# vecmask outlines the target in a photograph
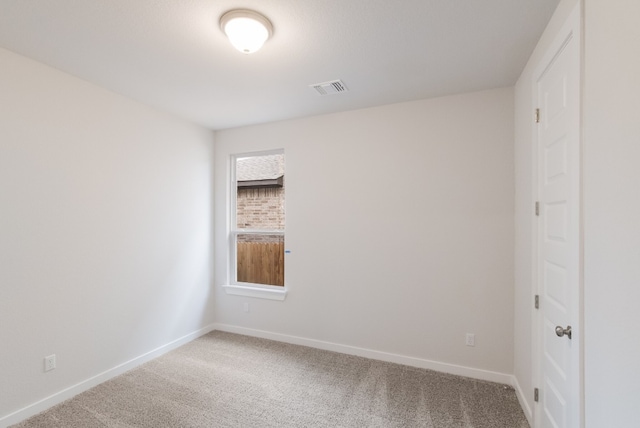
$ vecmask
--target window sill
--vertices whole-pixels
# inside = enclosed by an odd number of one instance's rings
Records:
[[[273,300],[284,301],[286,297],[287,291],[282,287],[277,287],[279,289],[248,286],[242,285],[221,285],[225,290],[226,294],[259,298]]]

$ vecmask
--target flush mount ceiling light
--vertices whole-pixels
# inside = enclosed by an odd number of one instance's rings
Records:
[[[220,26],[222,30],[227,36],[233,46],[241,52],[247,54],[253,53],[260,49],[273,32],[273,28],[271,22],[264,16],[256,12],[244,9],[240,9],[227,12],[220,19]]]

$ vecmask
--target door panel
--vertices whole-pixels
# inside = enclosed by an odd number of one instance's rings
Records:
[[[540,377],[539,381],[540,397],[536,413],[536,427],[570,428],[579,426],[580,420],[579,408],[580,362],[578,348],[579,322],[580,240],[580,209],[579,80],[579,39],[574,30],[568,32],[548,58],[536,81],[536,95],[540,111],[540,121],[537,127],[538,195],[540,203],[537,246],[538,292],[541,296],[538,323]],[[556,333],[556,326],[572,327],[572,339],[567,336],[559,337]]]

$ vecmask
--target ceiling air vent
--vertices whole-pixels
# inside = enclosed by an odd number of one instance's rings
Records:
[[[344,83],[340,80],[334,80],[326,82],[310,85],[310,86],[317,94],[322,96],[327,95],[339,93],[348,91],[348,90]]]

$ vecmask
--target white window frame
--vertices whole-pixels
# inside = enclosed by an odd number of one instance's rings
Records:
[[[253,157],[282,154],[284,155],[284,149],[273,150],[245,153],[230,155],[230,197],[229,202],[227,231],[228,265],[228,273],[227,284],[222,286],[227,294],[283,301],[287,296],[286,274],[284,286],[280,286],[241,282],[237,282],[237,236],[246,234],[265,235],[272,235],[285,236],[285,230],[259,229],[241,229],[237,227],[237,188],[236,165],[239,158]],[[285,175],[286,173],[286,157],[285,159]]]

